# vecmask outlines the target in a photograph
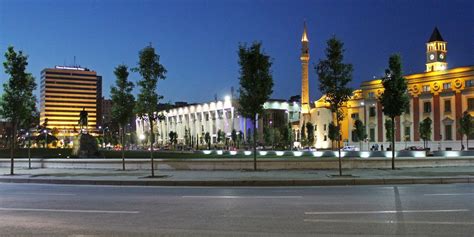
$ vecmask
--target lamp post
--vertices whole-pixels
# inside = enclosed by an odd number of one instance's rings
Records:
[[[46,127],[43,131],[43,132],[45,135],[45,145],[46,151],[48,148],[48,140],[47,142],[48,136],[48,132]]]
[[[26,135],[28,139],[28,166],[30,170],[31,168],[31,150],[30,152],[31,144],[30,133],[28,132],[27,131]]]

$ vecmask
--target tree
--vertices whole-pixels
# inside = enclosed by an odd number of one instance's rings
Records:
[[[169,136],[170,144],[173,146],[175,146],[177,142],[177,140],[178,134],[176,132],[170,131],[168,135]]]
[[[306,124],[307,136],[307,140],[308,146],[313,146],[314,144],[314,126],[311,122],[307,122]]]
[[[343,64],[343,55],[344,51],[342,42],[334,37],[333,37],[327,41],[326,55],[326,59],[320,60],[316,68],[319,80],[319,89],[326,97],[326,102],[329,103],[331,112],[335,115],[337,134],[338,136],[337,143],[339,162],[339,173],[342,177],[342,166],[340,146],[340,121],[342,121],[344,117],[342,109],[343,104],[349,100],[352,94],[352,89],[348,87],[348,83],[352,80],[352,74],[353,68],[351,64]]]
[[[139,58],[138,67],[134,68],[133,71],[138,72],[142,78],[137,84],[140,88],[135,109],[137,116],[143,120],[147,120],[149,124],[151,133],[150,134],[150,139],[151,143],[150,148],[151,172],[151,176],[154,177],[154,163],[153,150],[155,138],[153,130],[154,124],[158,117],[157,111],[159,110],[158,103],[163,97],[157,94],[157,84],[159,79],[165,79],[166,70],[163,65],[161,65],[159,61],[160,57],[155,53],[155,49],[151,45],[146,47],[139,52]]]
[[[302,126],[301,124],[300,135],[300,142],[303,147],[306,146],[307,142],[306,135],[305,123],[304,120]]]
[[[220,128],[217,132],[217,143],[220,143],[224,141],[225,137],[225,134]]]
[[[272,143],[273,138],[272,133],[272,128],[267,126],[264,126],[263,133],[263,134],[265,145],[271,145]]]
[[[387,140],[391,142],[393,137],[393,133],[394,131],[391,119],[386,119],[384,124],[385,130],[386,140]]]
[[[116,67],[114,71],[115,77],[116,77],[115,86],[111,87],[111,91],[110,91],[112,103],[111,114],[112,122],[119,126],[121,148],[122,164],[122,170],[125,170],[125,128],[133,115],[133,109],[135,106],[135,99],[132,93],[134,86],[132,82],[128,80],[129,73],[126,65],[121,64]]]
[[[243,131],[240,130],[237,138],[237,149],[238,149],[240,148],[240,144],[243,140],[244,142],[244,135]]]
[[[359,143],[360,151],[362,151],[362,142],[366,137],[366,132],[365,127],[361,120],[358,119],[354,121],[354,130],[353,130],[355,137]]]
[[[236,146],[238,137],[237,138],[237,133],[235,129],[232,129],[231,133],[231,137],[233,145]]]
[[[21,50],[17,52],[15,51],[13,46],[9,46],[5,54],[6,61],[3,64],[6,73],[9,77],[7,82],[3,84],[4,93],[1,98],[0,103],[0,113],[5,119],[11,123],[12,127],[10,134],[10,158],[11,162],[10,167],[10,174],[14,176],[14,151],[17,139],[17,130],[19,126],[29,119],[34,111],[36,111],[35,106],[36,101],[33,93],[36,88],[35,80],[31,73],[26,73],[26,68],[28,64],[28,56],[24,55]]]
[[[339,138],[339,130],[336,125],[332,122],[328,124],[328,137],[331,141],[331,145],[332,149],[334,149],[333,146],[335,140],[336,142]]]
[[[401,58],[398,54],[390,55],[389,62],[389,68],[385,70],[385,76],[382,81],[384,91],[379,99],[382,106],[383,113],[391,119],[390,128],[390,133],[386,132],[391,136],[389,138],[391,142],[392,160],[392,169],[395,169],[395,136],[394,138],[395,130],[395,118],[399,116],[406,111],[409,105],[409,99],[407,91],[407,83],[405,79],[402,74]]]
[[[465,111],[459,121],[459,126],[460,124],[459,131],[461,135],[461,145],[462,143],[462,138],[465,134],[466,136],[466,149],[469,149],[469,145],[468,140],[469,142],[469,137],[474,131],[474,123],[471,116],[468,111]]]
[[[262,115],[263,111],[263,105],[269,98],[273,91],[273,79],[271,73],[271,69],[272,63],[269,56],[262,52],[261,43],[254,43],[249,47],[240,44],[238,52],[239,57],[240,75],[239,80],[240,84],[239,109],[239,113],[244,117],[248,118],[252,121],[254,129],[253,138],[254,171],[257,169],[256,150],[256,143],[257,141],[256,132],[257,115]]]
[[[208,146],[208,150],[212,149],[211,148],[211,137],[209,133],[210,132],[206,132],[204,137],[205,141],[206,142]]]
[[[432,131],[431,124],[432,124],[432,120],[428,117],[427,116],[420,124],[419,131],[420,134],[420,138],[423,140],[424,144],[423,144],[425,149],[428,141],[430,140]]]

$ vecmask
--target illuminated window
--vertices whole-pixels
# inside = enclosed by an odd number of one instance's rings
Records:
[[[423,103],[424,113],[430,113],[431,111],[431,102],[425,102]]]
[[[449,100],[445,100],[444,103],[444,112],[451,112],[451,101]]]
[[[465,87],[474,87],[474,80],[466,80],[465,83]]]
[[[474,111],[474,98],[468,98],[467,101],[467,109],[470,111]]]
[[[423,88],[423,92],[429,92],[430,90],[430,86],[428,85],[423,85],[422,90]]]
[[[443,83],[443,89],[448,90],[446,89],[451,89],[451,83]]]

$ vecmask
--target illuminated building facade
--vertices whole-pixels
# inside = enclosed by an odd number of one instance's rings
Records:
[[[211,137],[211,144],[217,143],[217,134],[220,129],[225,133],[226,139],[230,139],[232,130],[243,133],[243,136],[246,141],[249,131],[253,132],[254,130],[251,120],[241,117],[237,111],[238,105],[237,100],[232,100],[228,97],[224,100],[199,104],[191,104],[159,112],[165,116],[163,120],[154,125],[155,131],[156,144],[165,144],[169,142],[169,132],[173,131],[178,134],[177,140],[179,144],[184,144],[185,129],[189,130],[191,138],[198,139],[203,145],[204,134],[209,133]],[[299,121],[300,107],[298,103],[281,100],[270,100],[264,104],[265,115],[258,119],[257,128],[257,134],[263,134],[263,124],[276,127],[285,126],[290,122]],[[149,123],[145,120],[137,118],[136,123],[137,128],[136,130],[138,138],[146,136],[149,130]]]
[[[446,59],[447,45],[436,27],[427,44],[426,72],[414,74],[405,75],[408,86],[410,101],[409,109],[395,120],[395,130],[396,150],[403,149],[407,146],[423,146],[423,142],[420,138],[419,127],[422,120],[428,117],[432,120],[432,134],[427,146],[434,150],[461,150],[461,135],[459,131],[459,121],[463,112],[467,111],[474,116],[474,66],[467,66],[448,69]],[[368,137],[368,142],[362,142],[364,151],[373,144],[384,145],[384,149],[389,147],[389,141],[386,137],[386,132],[384,124],[387,117],[383,115],[382,106],[378,99],[384,90],[381,79],[362,82],[360,89],[354,91],[352,97],[343,108],[345,116],[342,126],[342,135],[344,143],[358,147],[360,143],[352,135],[355,120],[359,119],[364,123]],[[328,124],[333,120],[324,96],[314,103],[315,108],[311,110],[312,121],[315,125],[315,147],[320,148],[331,148],[331,143],[328,138]],[[471,135],[470,139],[474,139]]]
[[[86,68],[74,67],[57,66],[54,68],[46,68],[41,72],[40,111],[40,124],[44,124],[47,118],[47,127],[52,130],[58,130],[60,136],[69,136],[76,135],[79,129],[78,123],[80,113],[84,108],[88,113],[88,131],[92,133],[96,132],[98,112],[98,105],[100,102],[102,78],[97,73]]]

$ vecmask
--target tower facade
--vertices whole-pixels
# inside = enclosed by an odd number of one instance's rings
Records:
[[[309,40],[307,34],[306,24],[304,24],[304,29],[301,40],[302,44],[300,60],[301,60],[302,68],[302,76],[301,80],[302,84],[301,93],[301,108],[302,118],[309,116],[310,112],[309,86],[308,75],[308,65],[310,57],[309,52],[309,46],[308,48]]]
[[[80,117],[80,113],[83,109],[88,112],[88,131],[94,133],[96,128],[98,113],[97,99],[102,90],[101,83],[101,77],[97,73],[86,68],[59,66],[53,68],[46,68],[41,73],[41,80],[40,119],[40,123],[43,124],[47,121],[47,128],[52,129],[57,129],[59,132],[59,136],[72,136],[77,134],[77,129],[79,128],[78,121]]]
[[[426,72],[439,71],[446,70],[447,68],[446,56],[447,52],[447,42],[443,40],[443,38],[436,26],[430,38],[426,44],[427,49],[426,54],[427,58],[426,59]]]

